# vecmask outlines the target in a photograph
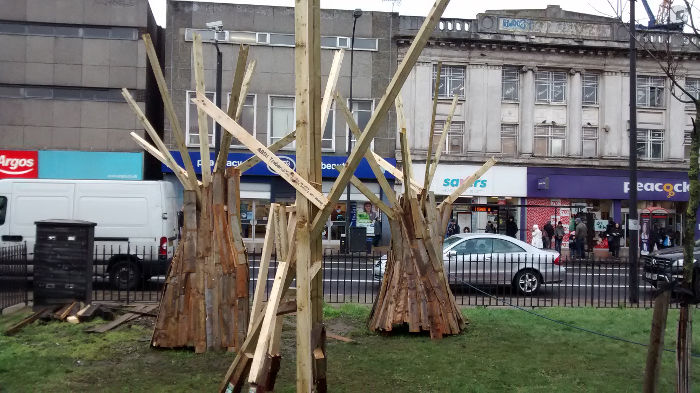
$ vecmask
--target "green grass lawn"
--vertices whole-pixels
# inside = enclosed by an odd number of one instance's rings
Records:
[[[376,335],[367,331],[364,324],[370,310],[364,306],[346,305],[339,308],[326,307],[326,321],[329,331],[354,338],[355,344],[328,340],[328,380],[330,392],[640,392],[646,352],[646,348],[585,333],[538,318],[518,310],[483,308],[463,310],[470,323],[464,334],[433,342],[427,337],[398,333],[391,336]],[[78,325],[39,322],[29,326],[13,337],[0,336],[0,392],[54,391],[101,392],[214,392],[234,355],[229,353],[210,353],[199,355],[183,350],[155,350],[149,348],[150,328],[142,323],[123,326],[105,334],[85,334],[82,329],[98,322]],[[651,310],[625,309],[552,308],[537,310],[542,314],[580,326],[642,342],[648,341]],[[277,392],[294,392],[294,317],[286,317],[283,341],[283,361],[276,388]],[[674,358],[672,353],[664,353],[661,391],[673,392]],[[673,347],[677,311],[671,310],[665,346]],[[700,359],[693,359],[694,391],[700,391]],[[0,318],[0,331],[23,317],[26,312]],[[700,353],[700,334],[695,333],[693,352]],[[700,319],[695,311],[695,327]]]

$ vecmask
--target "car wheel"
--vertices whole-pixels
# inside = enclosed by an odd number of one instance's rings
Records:
[[[526,269],[518,272],[514,279],[513,284],[518,293],[525,296],[534,295],[539,289],[541,285],[541,278],[540,274],[536,271],[531,269]]]
[[[115,263],[110,270],[110,282],[113,288],[120,290],[132,290],[137,288],[141,276],[140,268],[133,261],[123,260]]]

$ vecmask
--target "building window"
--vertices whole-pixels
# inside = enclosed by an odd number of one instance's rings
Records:
[[[455,94],[462,98],[464,97],[465,73],[465,67],[461,66],[447,65],[443,65],[441,70],[438,94],[438,98],[452,98]],[[432,94],[434,97],[435,80],[437,76],[437,65],[433,64],[432,85]]]
[[[291,132],[295,130],[296,126],[295,111],[295,97],[291,96],[269,96],[268,145],[276,142]],[[286,146],[290,149],[295,148],[295,141]]]
[[[535,126],[534,143],[534,154],[538,156],[542,156],[561,157],[565,156],[566,134],[566,128],[561,126],[543,125]]]
[[[364,132],[367,125],[372,115],[374,107],[374,101],[370,99],[353,99],[352,106],[352,111],[353,117],[360,131]],[[347,135],[351,133],[348,126],[346,128],[346,136],[345,140],[346,148],[346,152],[351,150],[347,148]],[[355,146],[356,140],[355,136],[351,135],[352,146]],[[373,151],[374,145],[373,140],[369,148]]]
[[[537,71],[536,74],[535,86],[536,90],[536,101],[542,103],[565,103],[567,76],[565,72],[545,71]]]
[[[229,30],[226,30],[215,33],[218,43],[259,45],[270,46],[295,47],[294,34],[289,34],[265,32],[237,31]],[[321,49],[331,49],[350,48],[350,38],[343,36],[321,36]],[[355,37],[354,46],[354,50],[359,51],[378,51],[378,38],[369,38]],[[192,41],[194,32],[200,34],[203,42],[214,42],[214,32],[209,29],[202,29],[186,28],[184,36],[186,41]]]
[[[700,78],[693,78],[687,77],[685,83],[685,87],[687,91],[691,94],[692,98],[696,100],[700,99]],[[695,105],[691,103],[686,105],[686,110],[695,110]]]
[[[598,92],[599,76],[595,74],[584,73],[582,77],[582,103],[585,105],[598,105]]]
[[[509,156],[517,156],[518,148],[518,124],[501,124],[501,154]]]
[[[186,127],[186,141],[188,146],[197,147],[200,145],[200,139],[199,130],[197,105],[191,101],[196,97],[196,91],[186,91],[187,98]],[[207,123],[209,146],[214,147],[213,138],[213,122],[211,117],[207,116]],[[210,101],[215,102],[215,92],[206,92],[205,95]]]
[[[684,149],[684,157],[687,159],[691,158],[690,157],[691,147],[692,130],[685,130],[684,133],[684,139],[683,143]]]
[[[582,157],[597,157],[598,153],[598,127],[582,127]]]
[[[323,151],[335,151],[335,106],[334,102],[331,106],[324,131],[323,130],[322,142],[321,146]]]
[[[248,94],[242,108],[241,116],[239,124],[249,133],[254,136],[257,134],[256,129],[256,94]],[[231,146],[243,146],[238,140],[237,138],[233,138],[232,141]],[[230,103],[231,94],[229,92],[228,95],[227,108]]]
[[[637,81],[637,105],[647,107],[664,107],[664,91],[665,77],[638,76]]]
[[[503,67],[502,72],[502,101],[508,101],[517,102],[519,99],[519,88],[520,70],[515,67]]]
[[[648,160],[659,160],[663,158],[664,130],[652,129],[638,129],[637,134],[637,154],[639,159]]]
[[[464,121],[452,121],[445,140],[445,144],[443,148],[442,154],[462,154],[464,150]],[[433,151],[436,151],[437,145],[441,137],[445,125],[445,121],[439,120],[435,120],[435,130]]]
[[[0,34],[31,35],[59,37],[98,39],[129,40],[139,40],[139,29],[130,27],[114,27],[92,26],[73,24],[58,24],[37,22],[3,21],[0,24]]]

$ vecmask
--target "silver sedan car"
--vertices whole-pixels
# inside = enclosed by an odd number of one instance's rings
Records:
[[[517,239],[503,235],[486,233],[469,233],[455,235],[445,239],[443,246],[443,256],[446,275],[450,284],[471,284],[510,285],[522,295],[534,295],[543,284],[560,282],[565,277],[565,269],[560,264],[560,255],[556,251],[540,249]],[[373,271],[375,279],[381,280],[385,270],[387,256],[382,256],[375,264]]]

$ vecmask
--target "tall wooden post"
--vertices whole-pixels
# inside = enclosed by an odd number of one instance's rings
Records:
[[[316,189],[321,191],[321,129],[320,32],[320,0],[295,0],[295,73],[297,148],[297,170],[299,175]],[[312,392],[315,382],[320,382],[317,391],[325,391],[325,381],[314,380],[314,369],[323,370],[324,355],[316,358],[320,361],[314,364],[312,358],[313,347],[311,333],[322,321],[322,273],[318,273],[315,278],[310,276],[310,268],[315,261],[321,258],[321,236],[312,237],[310,225],[318,210],[306,197],[303,193],[297,192],[297,254],[296,269],[297,291],[297,393]],[[313,346],[324,345],[317,341]]]

